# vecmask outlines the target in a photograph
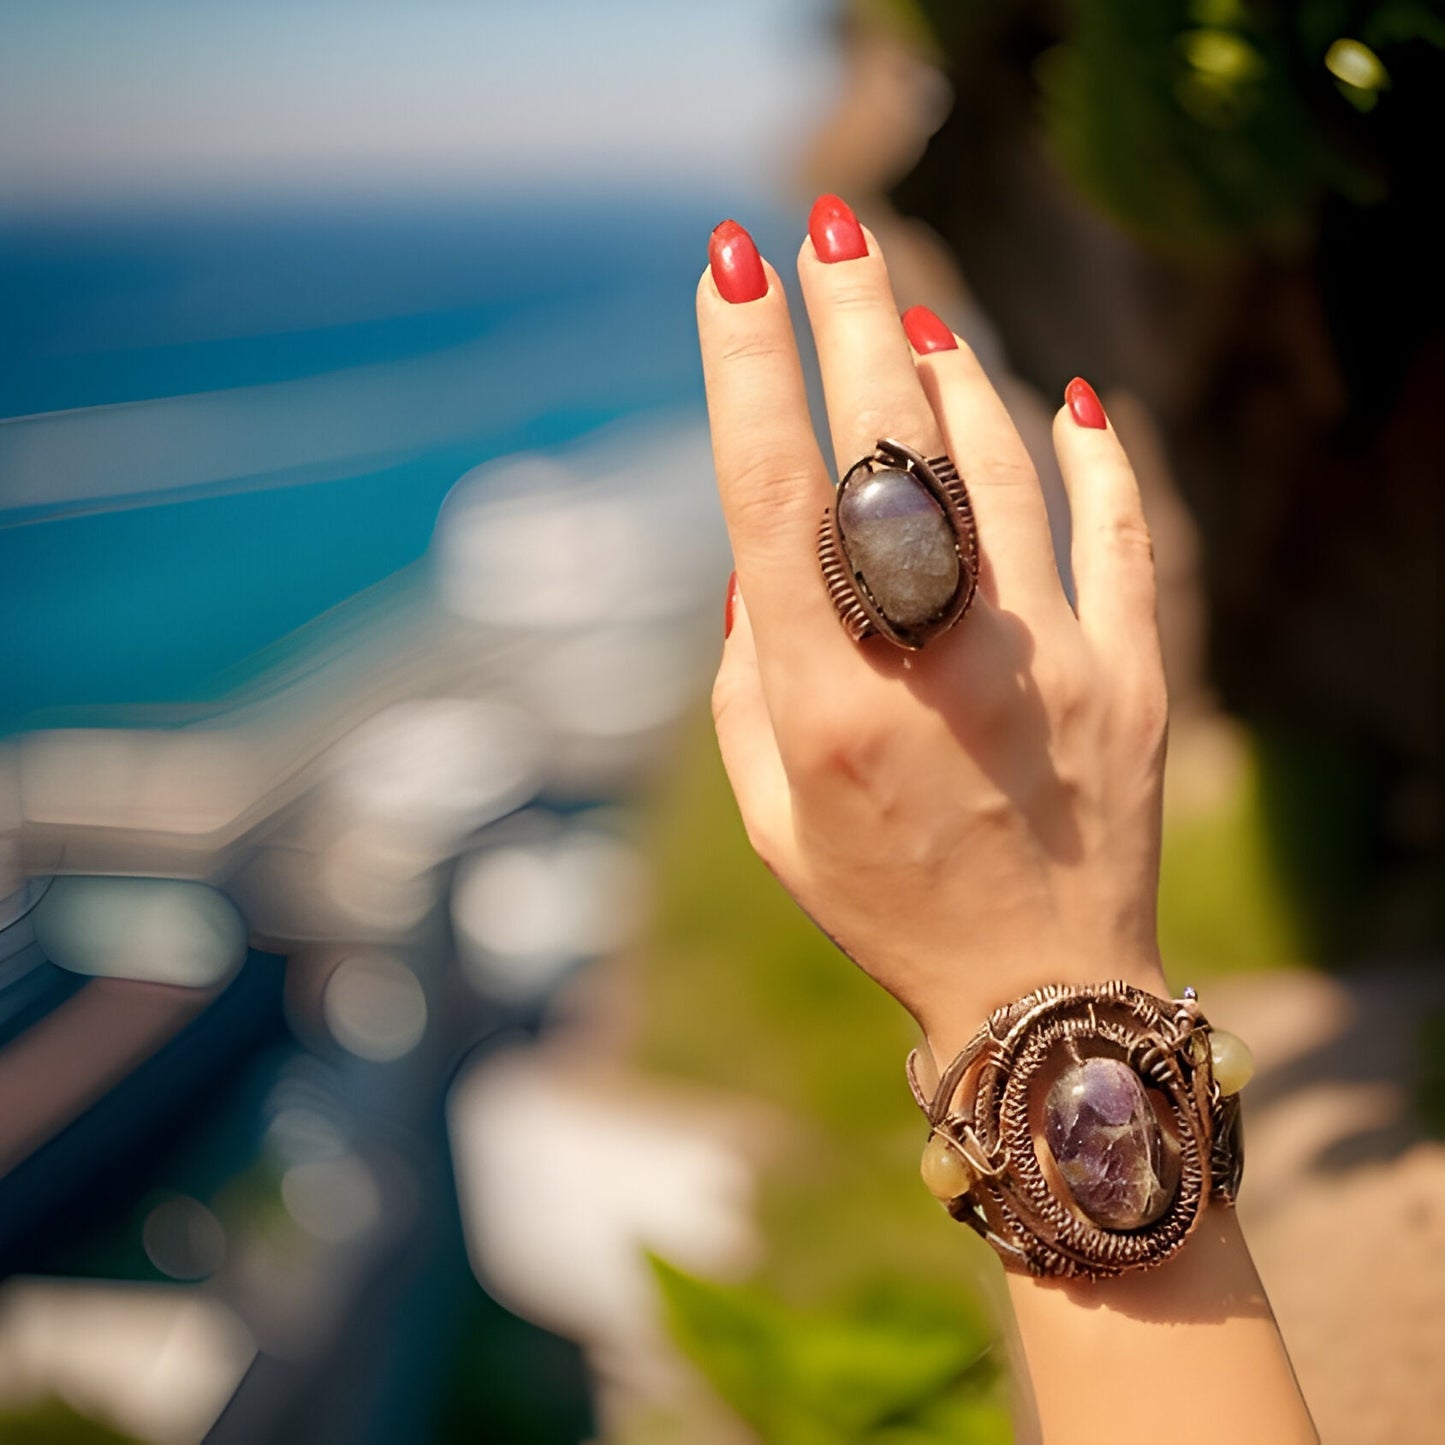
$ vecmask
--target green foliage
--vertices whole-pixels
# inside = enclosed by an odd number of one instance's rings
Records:
[[[942,1445],[987,1445],[1012,1439],[1008,1418],[999,1397],[997,1372],[989,1353],[989,1333],[979,1314],[964,1298],[921,1286],[892,1283],[860,1293],[846,1308],[828,1313],[794,1311],[755,1288],[718,1285],[692,1277],[655,1258],[651,1260],[674,1336],[724,1399],[771,1445]]]
[[[991,1359],[966,1369],[988,1345],[980,1275],[998,1268],[987,1246],[949,1220],[921,1186],[916,1171],[925,1133],[903,1080],[902,1059],[918,1035],[902,1010],[825,939],[754,856],[743,833],[706,715],[699,715],[653,812],[651,849],[658,881],[657,925],[645,962],[640,1060],[655,1073],[704,1083],[772,1106],[784,1142],[763,1179],[759,1222],[769,1249],[753,1290],[733,1292],[666,1274],[674,1331],[727,1401],[761,1429],[759,1396],[779,1397],[770,1438],[796,1445],[859,1439],[890,1445],[1008,1439],[1000,1372]],[[874,1355],[885,1377],[876,1380],[866,1360],[841,1371],[860,1380],[857,1398],[836,1365],[861,1353]],[[917,1341],[917,1364],[897,1365],[899,1345]],[[951,1370],[960,1377],[955,1389],[924,1388]],[[819,1392],[837,1397],[829,1406],[817,1406]],[[889,1401],[901,1402],[895,1415],[884,1419]]]
[[[1284,884],[1297,907],[1304,955],[1314,964],[1339,965],[1355,959],[1370,945],[1362,928],[1366,919],[1380,918],[1380,909],[1370,895],[1370,882],[1377,874],[1373,850],[1389,826],[1380,815],[1391,795],[1391,779],[1377,753],[1353,739],[1271,722],[1254,727],[1252,735],[1258,762],[1259,792],[1273,856]]]
[[[979,63],[969,55],[983,45],[1009,56],[1042,47],[1035,69],[1042,122],[1051,149],[1068,175],[1104,211],[1129,229],[1175,248],[1217,247],[1237,240],[1289,242],[1309,231],[1319,199],[1332,192],[1364,205],[1382,198],[1402,135],[1392,125],[1390,99],[1396,73],[1418,73],[1421,52],[1445,46],[1445,19],[1439,5],[1417,0],[1307,0],[1289,6],[1250,0],[1076,0],[1064,7],[916,0],[946,65]]]
[[[658,905],[646,984],[648,1014],[641,1061],[663,1073],[734,1089],[858,1138],[914,1121],[899,1107],[908,1101],[899,1063],[917,1036],[910,1021],[882,990],[835,949],[760,863],[747,842],[718,754],[709,718],[699,714],[655,810],[650,851],[657,873]]]
[[[0,1439],[10,1445],[142,1445],[137,1439],[80,1414],[59,1398],[50,1397],[29,1405],[9,1407],[0,1411]]]
[[[1162,955],[1176,985],[1199,980],[1218,973],[1296,965],[1309,956],[1300,902],[1282,868],[1267,801],[1267,788],[1257,743],[1246,734],[1238,739],[1239,754],[1206,802],[1166,808],[1159,905],[1159,933]]]
[[[1174,244],[1209,244],[1241,234],[1288,236],[1309,220],[1315,199],[1328,187],[1365,199],[1373,183],[1370,173],[1320,125],[1309,90],[1310,66],[1323,84],[1323,55],[1302,56],[1296,29],[1280,9],[1217,0],[1077,0],[1069,37],[1043,57],[1038,68],[1044,123],[1051,146],[1069,174],[1104,210],[1136,231]]]

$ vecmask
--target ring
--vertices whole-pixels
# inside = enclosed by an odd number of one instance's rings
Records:
[[[824,511],[818,538],[818,555],[824,581],[844,628],[856,642],[878,633],[900,648],[915,650],[959,621],[972,602],[977,589],[978,549],[976,528],[967,490],[952,461],[946,455],[928,459],[893,439],[880,439],[874,452],[852,466],[838,484],[835,502]]]

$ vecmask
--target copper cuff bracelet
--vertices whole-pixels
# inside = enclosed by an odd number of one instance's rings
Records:
[[[1105,1277],[1160,1264],[1176,1253],[1196,1226],[1208,1199],[1234,1204],[1243,1162],[1238,1091],[1253,1068],[1243,1042],[1210,1026],[1190,988],[1179,1000],[1164,1001],[1118,980],[1099,985],[1047,985],[998,1010],[945,1070],[931,1100],[918,1083],[916,1050],[906,1064],[910,1088],[932,1127],[922,1166],[924,1181],[953,1217],[973,1227],[1011,1266],[1035,1275]]]
[[[976,595],[978,567],[977,534],[967,490],[949,457],[927,458],[897,441],[881,438],[874,452],[851,467],[837,486],[835,503],[824,511],[817,547],[824,581],[843,625],[856,642],[877,633],[903,649],[915,650],[956,623]]]

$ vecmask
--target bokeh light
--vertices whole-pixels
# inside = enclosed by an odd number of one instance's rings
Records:
[[[451,896],[451,916],[463,965],[475,986],[484,993],[517,1000],[544,996],[562,974],[580,963],[620,951],[637,939],[646,917],[648,890],[646,863],[631,844],[585,819],[563,821],[535,812],[520,816],[494,831],[482,847],[459,862]]]
[[[152,879],[62,877],[53,880],[33,910],[36,939],[52,963],[80,974],[208,989],[220,984],[240,965],[246,953],[246,927],[233,905],[218,891],[197,883]]]
[[[176,1280],[200,1280],[213,1275],[224,1264],[226,1248],[225,1230],[213,1212],[198,1200],[180,1195],[161,1201],[147,1215],[141,1233],[147,1257],[160,1272]]]
[[[399,959],[377,952],[345,958],[331,974],[326,983],[323,1007],[325,1020],[337,1042],[356,1056],[374,1062],[391,1062],[407,1055],[420,1041],[427,1025],[426,997],[414,973]]]

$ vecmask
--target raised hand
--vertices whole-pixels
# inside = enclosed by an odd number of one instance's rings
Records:
[[[1160,797],[1166,714],[1149,539],[1130,465],[1091,388],[1075,381],[1053,434],[1074,517],[1075,612],[1060,582],[1039,482],[1023,442],[975,357],[934,315],[917,307],[901,322],[879,246],[839,201],[824,197],[796,262],[823,376],[833,448],[831,464],[815,442],[781,280],[734,222],[718,227],[696,298],[718,479],[736,561],[738,594],[713,700],[722,755],[753,847],[825,932],[913,1013],[938,1047],[955,1049],[995,1006],[1045,981],[1125,978],[1158,993],[1163,987],[1155,936]],[[956,627],[911,654],[878,637],[856,645],[841,628],[819,574],[815,539],[834,481],[885,436],[954,461],[970,490],[982,560],[978,598]]]
[[[1132,471],[1091,387],[1075,380],[1055,421],[1054,442],[1072,510],[1075,607],[1061,587],[1037,476],[1016,429],[973,355],[934,315],[916,308],[900,321],[878,245],[835,197],[816,204],[797,265],[822,370],[833,448],[831,466],[815,442],[781,281],[737,224],[717,228],[697,304],[718,479],[737,568],[713,706],[722,754],[752,844],[823,930],[918,1018],[942,1064],[997,1007],[1046,982],[1097,982],[1114,976],[1164,994],[1155,927],[1166,703],[1154,609],[1152,552]],[[1233,1210],[1207,1208],[1179,1255],[1151,1270],[1083,1283],[1007,1275],[1036,1421],[1019,1420],[1019,1436],[1063,1443],[1233,1440],[1285,1445],[1316,1438]],[[834,481],[886,437],[955,463],[971,494],[981,556],[978,597],[959,623],[911,653],[877,636],[856,644],[841,626],[817,564],[816,536]]]

